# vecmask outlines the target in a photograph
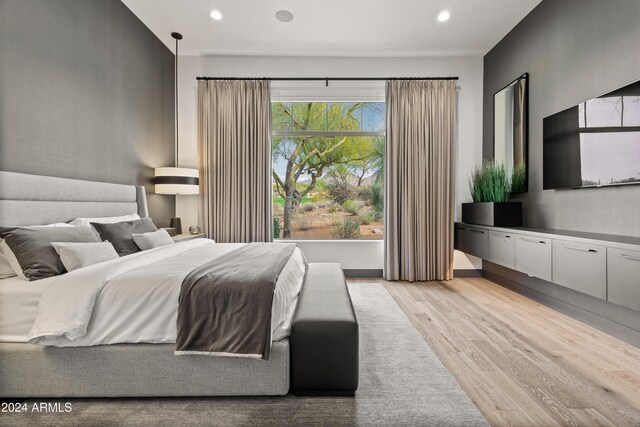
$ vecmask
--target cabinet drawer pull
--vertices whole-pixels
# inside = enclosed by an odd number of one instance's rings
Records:
[[[633,260],[640,261],[640,256],[636,256],[622,253],[621,252],[620,256],[624,257],[624,258]]]
[[[595,253],[597,253],[597,250],[593,249],[586,248],[575,246],[567,245],[563,245],[561,244],[562,247],[568,249],[576,250],[581,251]]]
[[[521,240],[529,242],[534,243],[546,244],[546,242],[541,240],[532,239],[523,237],[521,237]]]
[[[481,230],[472,229],[468,230],[472,232],[484,234],[485,232]]]
[[[512,236],[508,235],[505,235],[494,233],[491,234],[495,237],[504,238],[509,238]]]

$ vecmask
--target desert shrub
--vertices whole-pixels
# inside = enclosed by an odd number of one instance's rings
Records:
[[[377,183],[368,188],[368,193],[366,199],[371,207],[371,214],[374,221],[378,221],[382,219],[384,214],[384,192],[381,184]]]
[[[352,239],[357,238],[360,234],[360,221],[356,218],[349,217],[345,217],[340,220],[333,223],[333,237],[343,239]]]
[[[306,215],[302,214],[300,214],[295,217],[294,221],[298,230],[302,231],[306,231],[311,229],[312,227],[312,221],[310,217]]]
[[[327,189],[328,195],[331,200],[339,204],[343,203],[347,200],[352,198],[354,193],[354,187],[348,183],[340,180],[336,180],[328,184]]]
[[[382,215],[370,208],[365,208],[359,213],[358,217],[363,225],[368,225],[374,222],[382,222]]]
[[[354,198],[358,200],[368,200],[368,198],[371,187],[370,185],[363,185],[354,189]]]
[[[357,215],[361,212],[365,205],[365,203],[361,201],[353,200],[346,200],[342,205],[342,209],[346,212],[347,212],[353,215]]]
[[[357,217],[359,221],[362,225],[369,225],[373,220],[371,210],[365,208],[361,210],[357,216]]]
[[[310,212],[316,210],[316,204],[308,202],[301,205],[300,206],[300,210],[303,212]]]
[[[338,211],[338,207],[334,205],[332,205],[328,208],[328,212],[332,214],[334,214]]]
[[[280,237],[281,227],[280,221],[276,218],[273,218],[273,234],[274,238],[278,238]]]

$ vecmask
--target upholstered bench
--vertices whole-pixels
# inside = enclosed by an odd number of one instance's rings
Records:
[[[318,263],[310,263],[292,322],[290,342],[291,382],[291,389],[295,395],[353,395],[358,387],[359,373],[359,346],[358,323],[340,264]]]

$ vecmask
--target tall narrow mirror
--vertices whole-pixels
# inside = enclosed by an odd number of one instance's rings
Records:
[[[504,164],[507,174],[512,180],[512,193],[526,192],[528,185],[528,158],[527,148],[528,144],[528,76],[526,72],[494,95],[494,162]]]

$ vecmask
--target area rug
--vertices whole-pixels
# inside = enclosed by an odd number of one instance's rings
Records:
[[[446,369],[382,285],[378,283],[350,283],[349,288],[360,326],[360,386],[355,398],[341,397],[298,397],[294,396],[259,398],[178,398],[45,400],[54,403],[59,402],[63,412],[65,403],[71,403],[72,412],[51,413],[0,414],[0,424],[19,425],[160,425],[281,426],[339,426],[343,425],[378,426],[487,426],[486,421],[450,373]],[[28,400],[30,405],[38,400]]]

